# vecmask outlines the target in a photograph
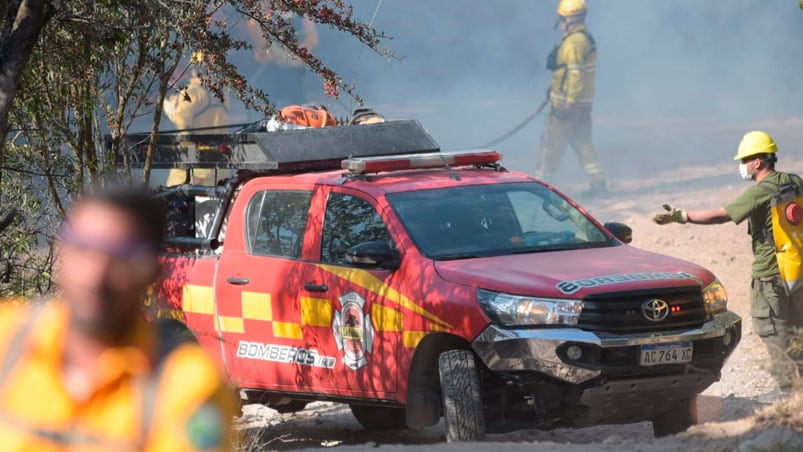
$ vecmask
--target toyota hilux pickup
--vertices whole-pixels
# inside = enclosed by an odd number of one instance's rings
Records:
[[[727,291],[710,271],[694,263],[630,247],[631,230],[622,223],[601,224],[579,205],[546,182],[502,167],[495,151],[443,152],[417,121],[392,121],[380,124],[224,136],[160,137],[156,166],[238,168],[237,176],[216,187],[184,185],[161,190],[160,195],[180,212],[191,212],[194,200],[216,200],[205,230],[192,224],[172,228],[182,234],[168,238],[163,256],[164,272],[147,301],[148,315],[187,329],[220,364],[247,403],[261,403],[282,412],[301,411],[308,402],[321,400],[347,403],[358,422],[368,429],[421,428],[437,424],[443,417],[448,441],[482,440],[489,433],[529,428],[543,429],[651,421],[657,437],[682,431],[696,422],[696,396],[720,378],[721,368],[740,340],[741,318],[727,310]]]

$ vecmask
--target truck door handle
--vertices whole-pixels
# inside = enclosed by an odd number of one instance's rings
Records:
[[[328,291],[328,286],[324,284],[305,283],[303,286],[305,290],[312,292],[324,292]]]
[[[231,284],[236,285],[244,285],[249,284],[249,279],[247,278],[240,278],[232,276],[229,276],[226,281]]]

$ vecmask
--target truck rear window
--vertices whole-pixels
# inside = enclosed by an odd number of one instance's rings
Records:
[[[254,255],[277,256],[293,258],[301,258],[304,232],[306,228],[311,195],[311,191],[262,191],[254,195],[249,202],[247,209],[246,235],[249,253]]]
[[[420,251],[428,257],[435,259],[455,259],[558,250],[611,246],[612,242],[593,222],[559,195],[538,183],[516,183],[466,186],[388,194],[386,198]]]

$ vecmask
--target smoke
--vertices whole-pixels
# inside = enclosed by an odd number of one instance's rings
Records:
[[[803,13],[796,3],[788,0],[708,2],[696,0],[675,0],[668,2],[647,2],[640,0],[589,0],[587,23],[597,42],[599,55],[594,108],[594,135],[601,161],[611,177],[624,176],[636,169],[665,169],[684,164],[707,164],[729,161],[742,134],[756,128],[765,128],[777,138],[785,158],[798,158],[802,136],[800,121],[803,116]],[[561,35],[554,27],[556,1],[498,0],[384,0],[373,24],[394,38],[386,43],[403,61],[388,61],[324,30],[319,52],[348,81],[353,80],[365,101],[390,117],[413,117],[419,119],[445,149],[467,148],[492,140],[517,124],[543,100],[550,76],[545,67],[546,56]],[[544,118],[539,118],[497,148],[505,153],[507,167],[531,173]],[[567,151],[558,181],[572,182],[584,178],[573,152]],[[377,1],[354,2],[359,17],[372,17]],[[349,98],[339,100],[344,109],[351,107]]]
[[[594,107],[594,139],[601,162],[613,182],[632,173],[688,165],[723,163],[729,161],[742,134],[761,127],[775,136],[784,158],[798,158],[802,136],[803,12],[793,0],[736,0],[713,2],[694,0],[653,1],[633,0],[589,0],[587,23],[597,42],[599,56]],[[557,1],[505,0],[365,0],[353,2],[356,16],[367,21],[376,15],[373,25],[393,38],[384,43],[399,59],[386,59],[359,45],[355,40],[319,25],[320,42],[314,51],[349,83],[354,83],[367,104],[390,118],[414,118],[420,120],[444,149],[469,148],[490,141],[518,124],[544,99],[551,75],[545,68],[545,58],[561,34],[555,27]],[[498,146],[509,168],[532,173],[543,125],[543,115]],[[321,83],[309,74],[305,98],[297,101],[323,101],[338,115],[346,115],[357,106],[348,96],[337,100],[324,98]],[[585,178],[573,153],[567,150],[556,183],[584,183]],[[272,81],[250,58],[239,58],[245,74],[262,74],[255,84],[270,92]]]

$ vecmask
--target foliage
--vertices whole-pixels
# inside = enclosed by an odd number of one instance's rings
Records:
[[[0,182],[0,188],[8,201],[8,205],[14,205],[24,215],[17,215],[9,227],[0,234],[0,299],[15,296],[34,297],[52,290],[51,278],[53,261],[52,235],[58,223],[58,218],[49,213],[59,208],[48,204],[48,198],[39,195],[42,191],[41,181],[44,167],[48,164],[32,153],[28,146],[11,146],[9,166],[25,166],[29,170],[9,172]]]
[[[52,242],[53,232],[73,195],[121,167],[125,176],[132,177],[124,137],[134,122],[141,118],[150,119],[152,145],[162,121],[162,103],[169,92],[181,93],[189,70],[197,71],[203,85],[219,99],[234,95],[247,107],[267,114],[273,111],[269,94],[251,86],[230,59],[233,52],[251,48],[239,31],[247,23],[257,24],[266,43],[279,43],[319,76],[328,95],[336,97],[342,92],[355,96],[354,87],[345,84],[329,67],[302,44],[287,12],[304,16],[318,24],[344,32],[378,52],[387,53],[380,45],[383,35],[354,17],[352,8],[341,0],[76,0],[60,3],[52,18],[43,29],[24,72],[9,117],[13,130],[0,166],[0,204],[20,205],[23,219],[0,237],[0,255],[8,268],[6,282],[0,281],[0,293],[47,290],[49,285],[20,286],[13,281],[24,281],[22,264],[32,259],[39,264],[29,266],[33,273],[49,266],[51,252],[34,252],[38,247]],[[147,182],[151,171],[146,165],[143,182]]]

